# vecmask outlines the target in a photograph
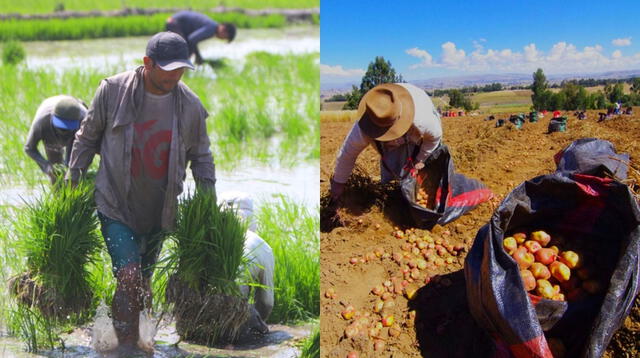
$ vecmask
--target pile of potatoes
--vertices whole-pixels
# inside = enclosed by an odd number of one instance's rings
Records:
[[[599,281],[591,278],[591,270],[583,266],[583,257],[572,250],[562,250],[556,245],[549,245],[552,240],[551,236],[544,231],[530,232],[529,238],[525,233],[519,232],[503,239],[503,248],[516,262],[520,269],[520,274],[526,291],[543,298],[561,301],[572,301],[581,298],[585,293],[594,294],[601,292],[602,286]]]
[[[424,188],[419,188],[418,192],[416,196],[416,203],[420,206],[425,207],[423,208],[428,208],[429,195],[428,194],[425,190]]]

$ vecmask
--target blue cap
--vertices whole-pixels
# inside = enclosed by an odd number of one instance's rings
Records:
[[[58,128],[66,130],[77,130],[80,126],[80,121],[78,120],[71,120],[63,119],[53,114],[52,115],[52,122],[55,127]]]

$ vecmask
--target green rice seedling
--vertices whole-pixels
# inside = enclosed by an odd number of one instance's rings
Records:
[[[318,54],[296,55],[278,55],[257,53],[248,55],[245,65],[239,70],[227,64],[216,72],[217,78],[212,81],[210,71],[193,71],[183,75],[183,80],[202,100],[210,114],[207,123],[216,165],[222,169],[232,169],[241,159],[245,164],[278,162],[284,165],[293,165],[304,160],[317,160],[319,156],[319,127],[317,111],[319,100]],[[90,104],[101,79],[131,68],[122,63],[99,69],[74,68],[60,72],[49,69],[33,69],[21,66],[0,66],[0,128],[3,134],[0,140],[0,149],[4,154],[0,159],[0,182],[7,184],[25,184],[31,187],[46,182],[47,178],[33,161],[23,151],[24,143],[36,110],[42,101],[50,96],[58,94],[71,94]]]
[[[320,358],[320,334],[319,325],[315,325],[313,330],[310,336],[303,341],[300,358]]]
[[[246,228],[246,224],[240,221],[233,210],[220,207],[217,203],[215,192],[208,190],[199,190],[194,194],[181,201],[178,212],[177,228],[172,238],[175,242],[173,250],[166,259],[167,268],[175,272],[168,280],[166,294],[167,301],[174,305],[173,312],[176,318],[176,328],[182,338],[209,345],[235,341],[240,333],[241,326],[249,318],[248,303],[241,296],[236,282],[245,280],[242,276],[242,267],[245,262],[243,251]]]
[[[19,214],[14,225],[18,252],[26,258],[26,269],[23,273],[13,277],[9,285],[12,292],[21,304],[37,308],[47,318],[83,320],[92,304],[92,283],[89,278],[87,266],[94,258],[102,242],[97,230],[98,226],[93,199],[93,184],[88,181],[84,181],[75,188],[61,183],[55,188],[44,193],[43,197],[25,205]]]
[[[231,3],[223,0],[123,0],[41,0],[37,1],[23,1],[3,2],[0,5],[0,13],[21,13],[25,14],[44,13],[51,13],[59,4],[63,4],[64,10],[71,11],[106,10],[116,10],[124,7],[135,8],[188,8],[196,10],[207,10],[219,6],[231,6],[241,8],[253,9],[272,8],[310,8],[319,7],[319,0],[235,0]]]
[[[79,39],[104,38],[151,35],[164,30],[166,20],[172,13],[158,13],[153,15],[114,17],[89,17],[60,19],[56,18],[52,19],[6,20],[0,22],[0,42],[12,39],[27,41],[75,40]],[[240,13],[230,13],[208,14],[219,22],[230,22],[241,28],[283,28],[287,23],[285,16],[277,14],[251,16]]]
[[[3,63],[7,65],[15,65],[21,62],[25,59],[25,52],[24,48],[21,43],[17,41],[12,40],[5,43],[4,42],[2,54]]]
[[[318,53],[293,56],[256,52],[247,56],[244,66],[239,70],[231,66],[226,66],[216,71],[217,79],[213,81],[197,72],[186,75],[184,81],[197,93],[202,93],[203,102],[209,111],[208,127],[213,137],[212,143],[216,157],[221,159],[222,169],[228,164],[234,165],[242,156],[265,162],[277,158],[284,164],[294,164],[304,158],[319,159],[319,129],[318,116],[319,100]],[[278,138],[276,144],[271,141],[274,137]],[[267,152],[265,148],[274,148]]]
[[[9,333],[20,338],[25,343],[27,352],[37,352],[43,349],[54,349],[57,342],[60,341],[55,324],[51,319],[43,315],[37,310],[27,306],[19,305],[14,309],[9,311],[8,329]]]
[[[275,304],[269,321],[275,323],[289,323],[319,317],[319,218],[317,214],[318,210],[311,211],[301,204],[297,204],[287,197],[280,196],[275,203],[262,205],[258,212],[258,233],[271,247],[274,253],[275,265],[274,283]]]

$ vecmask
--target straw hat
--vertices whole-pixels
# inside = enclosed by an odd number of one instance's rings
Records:
[[[413,123],[415,111],[415,105],[411,94],[406,88],[398,84],[386,83],[377,86],[367,92],[361,99],[357,113],[358,123],[361,130],[367,135],[375,140],[384,141],[390,141],[399,138],[407,132]]]

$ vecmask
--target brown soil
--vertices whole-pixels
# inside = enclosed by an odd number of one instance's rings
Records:
[[[321,129],[321,254],[321,357],[345,357],[353,350],[361,357],[480,357],[489,355],[493,349],[490,339],[476,326],[468,311],[462,270],[465,256],[478,230],[487,223],[497,203],[517,185],[525,180],[555,171],[553,155],[575,140],[584,137],[596,137],[612,142],[618,152],[630,153],[632,162],[637,163],[640,155],[640,115],[622,116],[598,123],[596,111],[590,111],[586,120],[580,121],[570,114],[566,132],[547,134],[549,115],[536,123],[525,123],[520,131],[509,123],[496,129],[493,122],[475,116],[443,118],[444,142],[448,145],[457,171],[485,183],[497,196],[494,200],[484,203],[452,223],[434,227],[431,231],[417,230],[409,234],[418,237],[429,235],[434,242],[442,241],[442,246],[462,245],[462,249],[443,252],[443,258],[451,257],[451,264],[436,266],[430,264],[409,287],[419,288],[417,296],[411,303],[402,295],[395,295],[395,307],[385,309],[394,316],[401,333],[398,337],[389,337],[388,328],[383,328],[379,336],[386,344],[383,350],[374,351],[374,344],[366,332],[350,338],[345,338],[345,328],[354,321],[376,320],[379,314],[371,312],[377,298],[370,290],[390,278],[403,276],[400,266],[391,258],[378,258],[373,252],[376,247],[389,254],[400,253],[408,238],[396,239],[393,235],[396,230],[410,228],[409,214],[402,203],[397,190],[390,186],[382,187],[376,184],[379,180],[379,156],[371,146],[359,156],[357,164],[360,171],[353,174],[344,196],[344,204],[339,213],[343,227],[331,221],[327,211],[329,182],[337,152],[353,122],[321,122]],[[604,357],[635,357],[640,355],[640,300],[636,300],[632,313],[615,335]],[[353,306],[356,318],[349,321],[341,317],[341,312],[349,305]],[[410,309],[416,309],[416,322],[406,318]],[[335,298],[326,298],[329,288],[335,292]],[[350,260],[355,257],[358,262],[351,265]],[[425,277],[431,277],[431,281],[425,285]],[[503,114],[495,118],[509,118]]]

